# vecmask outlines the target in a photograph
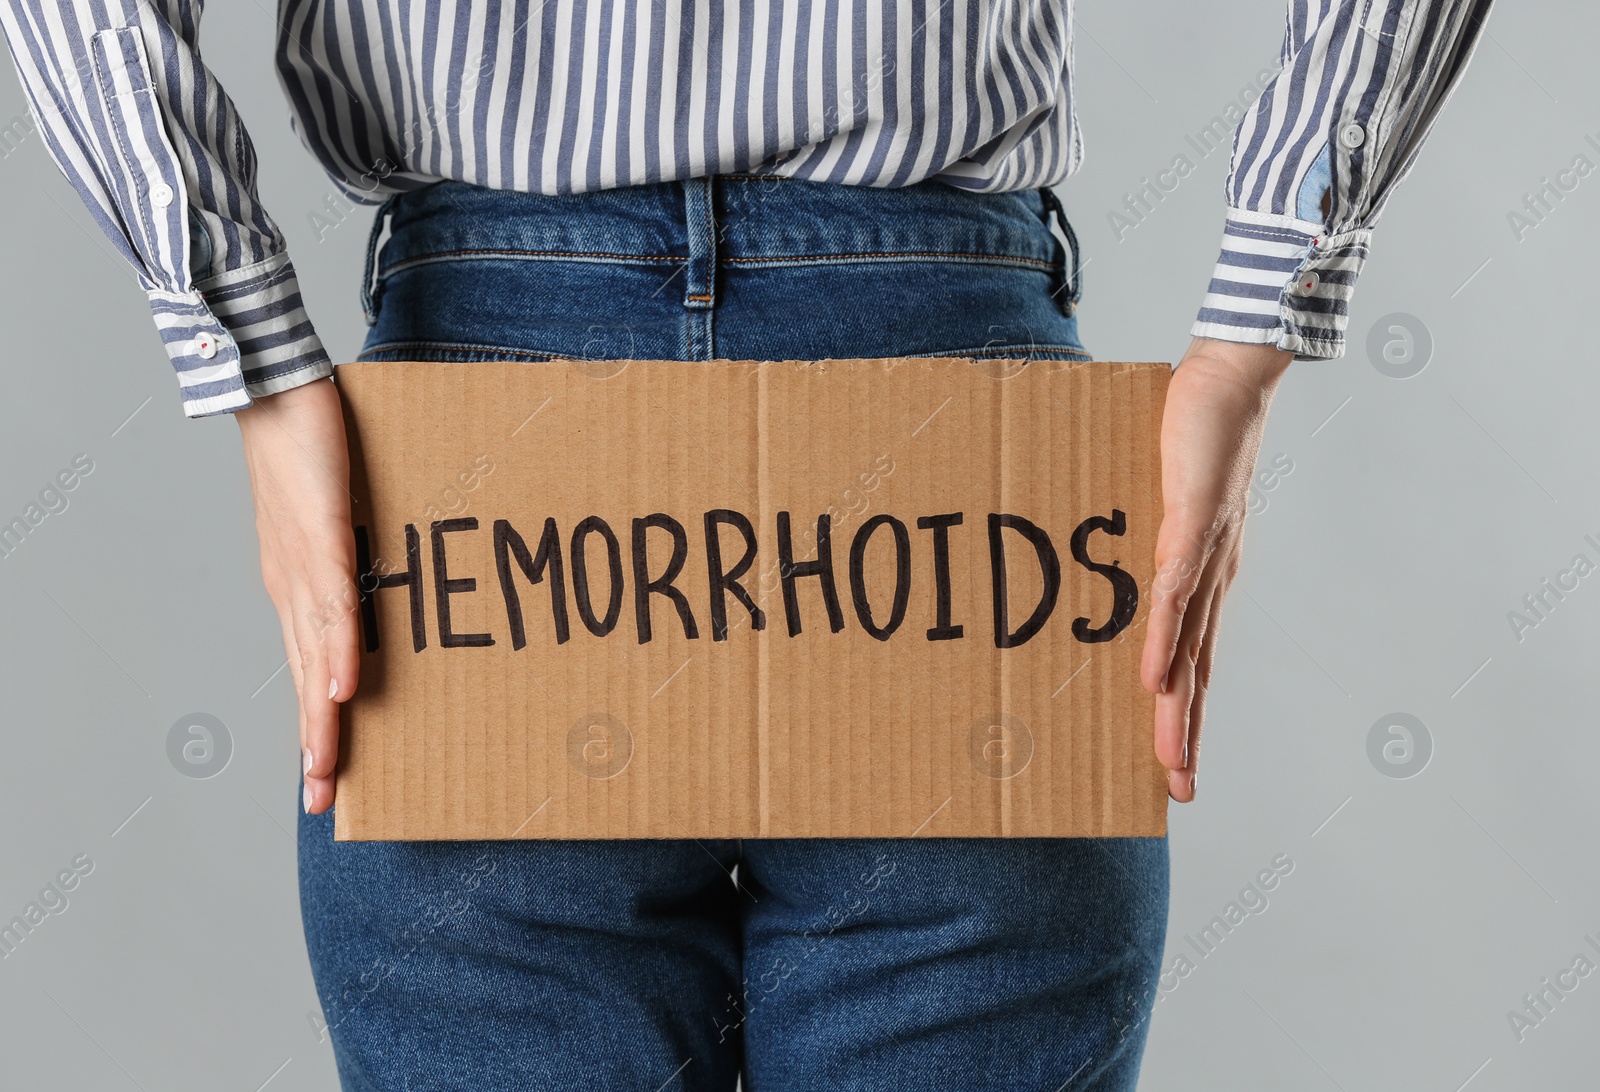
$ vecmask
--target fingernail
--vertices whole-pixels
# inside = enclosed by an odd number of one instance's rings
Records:
[[[330,683],[328,696],[330,700],[334,699],[338,690],[338,684],[336,679],[330,679]]]
[[[303,790],[302,797],[304,810],[309,813],[312,802],[312,796],[309,784],[303,786]]]
[[[1195,794],[1197,782],[1197,773],[1192,773],[1189,778],[1189,793],[1192,799]]]
[[[303,749],[303,772],[308,774],[312,764],[312,752],[308,749]]]

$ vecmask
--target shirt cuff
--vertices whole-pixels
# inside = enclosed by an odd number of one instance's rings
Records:
[[[154,319],[178,376],[184,412],[190,418],[235,411],[249,406],[252,400],[332,375],[332,364],[305,312],[292,264],[282,253],[263,262],[208,278],[186,293],[153,288],[148,292]]]
[[[1370,228],[1330,234],[1322,224],[1290,217],[1232,209],[1228,214],[1221,251],[1203,304],[1191,332],[1195,336],[1228,341],[1270,345],[1295,353],[1296,359],[1333,359],[1343,356],[1350,298],[1365,260],[1371,236]]]

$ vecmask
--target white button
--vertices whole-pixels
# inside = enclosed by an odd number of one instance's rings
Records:
[[[217,339],[211,333],[203,331],[196,335],[194,341],[196,354],[202,358],[208,359],[214,357],[217,351],[218,345]]]
[[[1300,275],[1294,285],[1295,292],[1302,295],[1309,295],[1316,290],[1320,282],[1320,277],[1316,271],[1306,271]]]
[[[1342,128],[1340,135],[1341,142],[1347,149],[1355,149],[1363,145],[1366,135],[1363,126],[1358,123],[1352,122]]]
[[[174,193],[171,187],[163,182],[158,182],[150,189],[150,196],[153,203],[158,207],[167,207],[174,200]]]

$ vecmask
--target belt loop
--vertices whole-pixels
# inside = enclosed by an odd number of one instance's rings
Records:
[[[377,209],[370,234],[363,273],[361,296],[361,302],[366,323],[370,328],[377,322],[377,301],[381,294],[376,288],[375,261],[383,228],[392,207],[400,195],[396,193],[387,198]]]
[[[686,278],[684,305],[688,310],[711,310],[715,302],[715,290],[717,225],[715,219],[713,176],[685,179],[686,213],[689,252],[685,270]]]
[[[1064,314],[1071,317],[1081,296],[1081,271],[1079,245],[1076,236],[1059,198],[1051,187],[1044,186],[1038,188],[1048,216],[1053,215],[1061,227],[1067,243],[1062,256],[1063,260],[1058,267],[1062,283],[1058,291],[1061,298],[1060,304]],[[1068,276],[1065,250],[1070,252],[1070,277]]]

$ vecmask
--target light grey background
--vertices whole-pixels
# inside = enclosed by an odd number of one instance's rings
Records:
[[[1600,10],[1550,1],[1502,5],[1462,88],[1388,211],[1354,302],[1347,359],[1295,365],[1279,393],[1261,455],[1293,469],[1257,495],[1244,568],[1224,618],[1198,803],[1172,809],[1173,895],[1166,967],[1187,951],[1197,967],[1156,1004],[1143,1086],[1152,1089],[1571,1089],[1591,1080],[1600,977],[1589,977],[1520,1043],[1506,1015],[1600,937],[1592,666],[1600,643],[1600,573],[1587,578],[1519,642],[1506,614],[1600,539],[1592,242],[1600,223],[1600,176],[1587,179],[1519,242],[1506,215],[1581,152],[1599,166],[1600,97],[1590,73]],[[0,920],[9,920],[80,853],[95,861],[69,902],[0,964],[0,1088],[330,1090],[338,1087],[301,939],[292,835],[298,763],[293,696],[273,613],[259,582],[250,500],[235,427],[227,418],[186,422],[141,294],[33,136],[0,160],[0,319],[5,365],[0,411],[0,516],[10,519],[80,453],[95,468],[13,556],[0,560],[0,723]],[[1226,150],[1202,158],[1186,141],[1276,57],[1284,18],[1281,0],[1161,5],[1082,3],[1077,72],[1089,158],[1062,192],[1089,259],[1081,329],[1101,359],[1175,359],[1216,255]],[[319,242],[308,217],[334,190],[294,140],[271,67],[272,13],[263,1],[210,5],[203,40],[255,135],[265,199],[289,237],[310,311],[336,360],[352,357],[363,333],[356,288],[370,214],[362,209]],[[235,748],[224,772],[204,781],[181,776],[167,758],[168,728],[196,710],[221,718]],[[1417,377],[1391,380],[1371,364],[1365,342],[1376,319],[1399,311],[1430,329],[1434,356]],[[1396,711],[1421,719],[1435,748],[1426,769],[1407,781],[1384,776],[1367,756],[1368,729]],[[1203,959],[1187,944],[1278,854],[1295,863],[1267,906]],[[1197,169],[1119,242],[1107,213],[1182,153]],[[0,123],[25,109],[10,65],[0,77]]]

